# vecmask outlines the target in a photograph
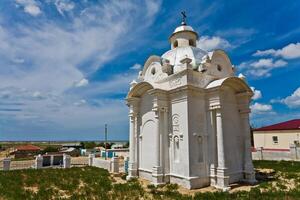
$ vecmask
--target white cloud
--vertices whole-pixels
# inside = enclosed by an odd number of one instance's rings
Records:
[[[41,92],[37,91],[36,91],[31,95],[35,98],[36,98],[40,99],[44,97],[42,95]]]
[[[270,49],[262,51],[261,50],[255,51],[257,52],[252,55],[256,56],[265,56],[269,55],[274,56],[279,56],[286,59],[291,59],[300,58],[300,44],[298,41],[297,43],[293,43],[289,44],[281,49],[276,50],[274,49]]]
[[[82,106],[86,104],[88,102],[84,99],[82,99],[79,101],[74,103],[75,106]]]
[[[84,78],[82,79],[74,85],[76,86],[74,87],[83,87],[88,85],[89,83],[90,82],[86,79]]]
[[[261,114],[268,113],[272,112],[272,105],[266,104],[264,104],[258,103],[257,102],[255,103],[254,104],[250,106],[250,108],[253,114]]]
[[[254,95],[252,97],[253,100],[256,100],[261,98],[262,96],[262,94],[260,90],[256,90],[254,87],[251,87],[252,92],[253,90]]]
[[[256,53],[253,54],[253,56],[265,56],[272,55],[276,53],[276,50],[272,49],[267,49],[269,50],[260,51],[262,50],[257,50]]]
[[[62,15],[64,15],[64,12],[67,12],[73,10],[75,6],[74,2],[73,2],[69,0],[55,0],[55,2],[54,3],[56,7],[58,12]]]
[[[291,95],[279,101],[285,104],[289,107],[293,108],[300,107],[300,87],[294,91]]]
[[[83,90],[79,92],[84,96],[93,97],[95,96],[121,94],[126,94],[129,88],[130,83],[133,79],[137,78],[138,75],[135,70],[130,73],[123,73],[115,75],[114,75],[108,80],[96,82],[90,84]]]
[[[23,6],[24,10],[24,12],[25,12],[33,16],[37,16],[41,14],[42,13],[36,1],[34,0],[16,0],[16,3]]]
[[[130,67],[130,69],[135,70],[140,70],[142,67],[142,65],[137,63],[135,64],[134,65]]]
[[[29,88],[43,92],[44,90],[51,91],[58,93],[62,92],[73,86],[75,82],[92,73],[109,61],[119,55],[133,49],[124,47],[133,46],[128,44],[135,41],[129,39],[131,38],[138,38],[153,21],[152,16],[146,19],[143,12],[149,12],[144,10],[142,5],[139,6],[132,2],[116,1],[104,5],[98,4],[86,8],[84,13],[74,16],[74,19],[67,26],[63,27],[52,22],[41,24],[37,27],[32,28],[27,26],[18,25],[17,29],[18,35],[11,31],[0,26],[0,65],[7,66],[0,69],[0,83],[2,87],[8,86],[23,87]],[[24,67],[24,65],[15,65],[11,63],[12,60],[20,57],[30,63],[30,67]],[[134,26],[135,30],[134,35],[128,35],[126,33],[131,31]],[[138,44],[142,45],[142,38]],[[136,41],[133,48],[137,47]],[[46,80],[55,80],[53,81],[44,81]],[[135,24],[139,24],[138,28]]]
[[[271,71],[277,68],[279,68],[287,66],[288,63],[285,61],[280,59],[275,61],[271,58],[266,58],[268,59],[262,58],[264,59],[260,59],[257,61],[243,62],[237,66],[241,70],[245,70],[246,75],[249,75],[255,77],[267,77],[271,76]]]
[[[278,60],[274,62],[273,59],[269,58],[271,59],[261,59],[257,61],[250,64],[250,66],[253,66],[255,68],[266,68],[264,67],[271,68],[282,67],[286,65],[288,65],[286,64],[288,63],[283,60]]]
[[[100,80],[88,83],[87,77],[93,76],[98,69],[104,67],[107,62],[111,61],[119,55],[130,52],[146,42],[144,38],[147,33],[147,29],[153,22],[160,6],[160,1],[154,1],[147,7],[145,2],[117,1],[108,1],[104,3],[99,2],[95,3],[88,3],[83,12],[73,13],[70,18],[57,21],[47,18],[47,12],[44,17],[48,19],[36,22],[12,24],[13,28],[6,28],[0,24],[0,67],[0,103],[6,100],[15,104],[2,110],[0,105],[0,121],[10,121],[14,126],[1,126],[6,135],[0,135],[1,138],[9,138],[11,133],[26,131],[39,133],[43,130],[51,135],[62,131],[72,133],[73,138],[76,133],[89,131],[95,133],[99,131],[102,125],[98,122],[102,119],[113,125],[112,132],[119,132],[124,135],[124,129],[127,125],[127,107],[123,99],[107,99],[109,95],[117,94],[125,95],[128,89],[130,80],[137,76],[136,72],[132,74],[112,74],[108,81]],[[22,58],[22,62],[16,62],[16,58]],[[85,87],[73,87],[76,85],[81,86],[85,85]],[[35,18],[32,20],[40,20]]]
[[[207,36],[201,36],[197,42],[197,47],[201,48],[202,49],[208,51],[216,49],[226,49],[231,47],[231,45],[227,40],[217,36],[211,36],[213,37]]]

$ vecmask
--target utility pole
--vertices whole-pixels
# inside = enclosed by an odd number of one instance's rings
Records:
[[[107,124],[105,124],[105,160],[107,160]]]

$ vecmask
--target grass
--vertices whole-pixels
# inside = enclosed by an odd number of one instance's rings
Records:
[[[178,190],[178,185],[174,184],[169,184],[157,187],[153,185],[149,185],[145,188],[136,180],[125,183],[121,183],[115,180],[106,170],[98,168],[91,167],[64,169],[47,169],[37,170],[31,169],[10,171],[6,172],[0,171],[0,199],[75,199],[129,199],[137,200],[140,199],[172,199],[195,200],[210,199],[214,200],[223,199],[253,199],[257,200],[274,199],[300,199],[300,162],[282,161],[254,161],[254,164],[257,169],[273,169],[266,172],[260,170],[257,174],[259,183],[256,187],[252,187],[250,191],[224,192],[213,192],[197,193],[193,196],[181,194]]]

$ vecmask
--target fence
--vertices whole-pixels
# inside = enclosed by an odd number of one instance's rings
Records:
[[[41,156],[41,155],[37,156],[35,160],[29,160],[15,161],[10,158],[4,158],[4,159],[0,161],[0,170],[16,170],[23,169],[36,168],[36,169],[48,167],[59,167],[63,168],[76,167],[88,166],[88,158],[86,157],[72,157],[72,158],[68,155],[64,154],[64,155],[59,154],[61,155],[45,155]]]
[[[296,146],[295,144],[291,144],[289,149],[269,149],[261,147],[252,149],[252,156],[253,160],[291,160],[300,161],[300,147]]]
[[[128,158],[127,156],[124,160],[117,157],[113,157],[112,159],[108,159],[106,160],[102,158],[96,158],[94,154],[90,154],[89,157],[89,165],[92,166],[93,166],[106,169],[110,172],[115,173],[125,172],[126,174],[128,171]]]

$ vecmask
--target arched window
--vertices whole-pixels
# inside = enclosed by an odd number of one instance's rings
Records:
[[[155,75],[156,71],[154,66],[151,70],[151,74],[154,75]]]
[[[196,46],[194,40],[190,39],[189,41],[189,45],[192,46]]]
[[[178,164],[179,160],[179,140],[178,136],[175,136],[174,139],[174,148],[173,146],[174,152],[174,162],[177,162]]]
[[[174,48],[178,47],[178,41],[176,39],[174,43],[173,44],[173,45]]]

